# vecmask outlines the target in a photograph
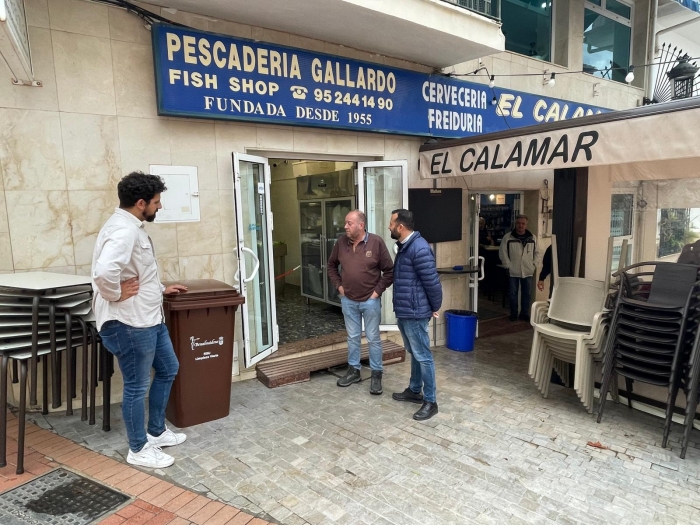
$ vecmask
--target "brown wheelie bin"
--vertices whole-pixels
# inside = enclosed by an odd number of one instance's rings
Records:
[[[229,414],[233,356],[235,315],[238,306],[244,303],[244,299],[235,288],[217,280],[191,280],[178,282],[188,287],[188,291],[164,296],[165,319],[180,367],[172,388],[166,412],[167,419],[180,428],[187,427],[225,417]]]

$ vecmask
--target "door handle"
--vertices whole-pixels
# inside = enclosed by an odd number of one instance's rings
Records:
[[[484,266],[485,260],[483,256],[479,256],[478,258],[480,271],[478,279],[480,281],[484,279],[485,275]]]
[[[242,252],[248,252],[252,256],[255,261],[255,266],[250,276],[246,278],[242,278],[244,283],[250,282],[254,279],[257,274],[259,270],[260,262],[254,251],[242,245],[241,249]]]

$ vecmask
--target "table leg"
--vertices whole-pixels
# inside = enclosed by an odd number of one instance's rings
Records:
[[[6,467],[6,448],[7,444],[6,440],[7,430],[7,387],[8,389],[7,379],[8,355],[3,353],[0,359],[0,441],[0,467]]]

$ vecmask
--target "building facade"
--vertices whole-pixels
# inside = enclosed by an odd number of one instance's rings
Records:
[[[403,162],[407,188],[463,188],[462,240],[436,244],[437,266],[449,267],[467,263],[473,227],[469,222],[470,192],[520,193],[519,211],[527,213],[543,250],[551,233],[551,199],[542,204],[554,185],[553,169],[501,175],[472,175],[435,181],[419,178],[419,146],[431,137],[379,131],[369,132],[247,121],[158,116],[152,31],[142,19],[123,8],[82,0],[25,0],[35,77],[42,87],[12,85],[12,73],[0,62],[0,167],[3,176],[0,197],[0,272],[43,270],[88,275],[96,235],[117,204],[116,185],[122,176],[137,169],[147,173],[152,165],[197,167],[200,216],[198,221],[146,225],[156,249],[163,280],[212,278],[236,285],[238,268],[233,153],[271,159],[273,208],[285,208],[289,220],[275,222],[274,240],[286,229],[297,230],[299,202],[293,199],[297,177],[313,174],[299,162],[334,163],[335,168],[357,169],[357,163],[382,161]],[[141,2],[135,5],[195,30],[318,53],[423,75],[436,73],[487,86],[495,82],[494,100],[501,110],[501,96],[508,90],[609,110],[627,109],[643,103],[645,74],[637,74],[629,85],[624,80],[629,64],[646,64],[650,41],[650,0],[633,2],[567,0],[526,4],[502,0],[499,13],[479,13],[443,0],[380,3],[339,0],[332,2],[293,2],[297,14],[274,10],[273,2],[251,10],[238,1],[227,13],[217,13],[215,2],[165,2],[170,8]],[[466,277],[444,280],[444,309],[467,307]],[[239,378],[244,367],[240,325],[234,376]],[[560,109],[550,114],[551,104],[537,113],[545,121],[563,118]],[[287,269],[300,259],[296,241],[289,246]],[[436,325],[435,344],[445,343],[443,319]],[[532,18],[532,29],[519,33],[523,16]],[[310,24],[307,19],[314,14],[329,24]],[[375,23],[388,27],[383,34]],[[296,285],[294,273],[287,279]]]

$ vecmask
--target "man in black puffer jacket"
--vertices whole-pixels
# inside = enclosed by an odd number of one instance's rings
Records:
[[[435,370],[428,333],[430,319],[437,316],[442,302],[442,289],[436,269],[435,258],[429,245],[414,228],[413,213],[404,209],[393,210],[389,226],[392,238],[397,240],[398,251],[394,264],[394,288],[393,303],[398,325],[406,349],[411,355],[411,374],[409,387],[401,393],[393,393],[392,398],[398,401],[421,403],[421,408],[412,416],[416,420],[427,420],[439,412],[436,400]]]

